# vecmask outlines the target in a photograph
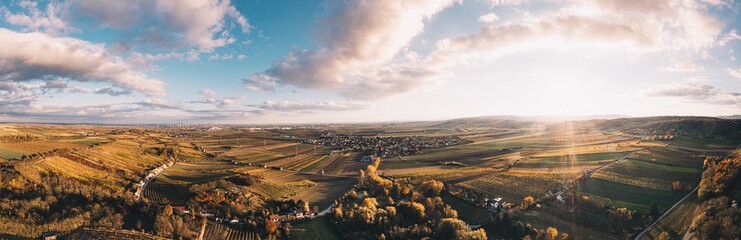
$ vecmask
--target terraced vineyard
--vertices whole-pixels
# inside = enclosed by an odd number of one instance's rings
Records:
[[[318,166],[313,164],[321,164],[322,161],[327,159],[328,155],[309,155],[311,156],[306,156],[301,158],[301,159],[294,161],[284,166],[284,168],[291,170],[300,171],[308,171],[313,170],[313,168],[309,169],[312,165],[314,168]]]
[[[474,190],[488,194],[490,196],[501,197],[508,201],[520,201],[527,196],[531,196],[535,198],[542,197],[549,190],[557,186],[566,177],[560,175],[544,174],[512,173],[496,173],[488,175],[469,181],[459,183],[458,186]]]
[[[236,229],[236,226],[231,226],[224,224],[208,221],[205,230],[202,240],[260,240],[259,236],[255,233]]]
[[[175,184],[163,183],[159,180],[154,180],[148,184],[145,190],[143,197],[150,202],[162,205],[166,205],[181,206],[185,205],[187,199],[182,194],[187,192],[187,186],[180,184]]]

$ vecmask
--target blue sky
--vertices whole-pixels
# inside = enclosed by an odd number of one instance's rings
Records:
[[[612,0],[562,1],[497,0],[257,1],[200,0],[70,0],[40,1],[14,0],[0,2],[0,121],[132,123],[230,123],[243,124],[428,120],[487,115],[696,115],[717,116],[741,114],[741,65],[737,49],[741,44],[738,15],[741,4],[732,1],[710,0]]]

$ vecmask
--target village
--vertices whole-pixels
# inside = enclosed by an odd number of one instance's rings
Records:
[[[386,158],[419,154],[422,150],[439,148],[460,145],[470,143],[472,141],[463,139],[457,136],[427,137],[419,136],[387,137],[370,137],[347,135],[338,135],[330,132],[326,132],[321,134],[320,138],[316,140],[312,139],[304,141],[310,144],[319,144],[339,147],[349,151],[362,152],[368,155],[372,155],[368,162],[376,157]]]

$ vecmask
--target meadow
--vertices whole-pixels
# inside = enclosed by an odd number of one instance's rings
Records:
[[[302,240],[322,239],[327,240],[338,240],[339,238],[334,232],[329,225],[328,221],[325,216],[315,218],[310,221],[307,221],[293,225],[293,227],[291,231],[293,239]]]

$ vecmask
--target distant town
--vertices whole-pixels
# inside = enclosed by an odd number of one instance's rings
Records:
[[[328,132],[323,132],[318,140],[311,139],[306,141],[306,143],[315,144],[319,144],[343,148],[347,150],[364,153],[368,156],[386,158],[413,155],[417,154],[426,149],[432,149],[453,146],[470,143],[473,141],[462,139],[457,136],[436,136],[434,137],[420,136],[380,137],[376,136],[371,137],[365,136],[341,135]]]

